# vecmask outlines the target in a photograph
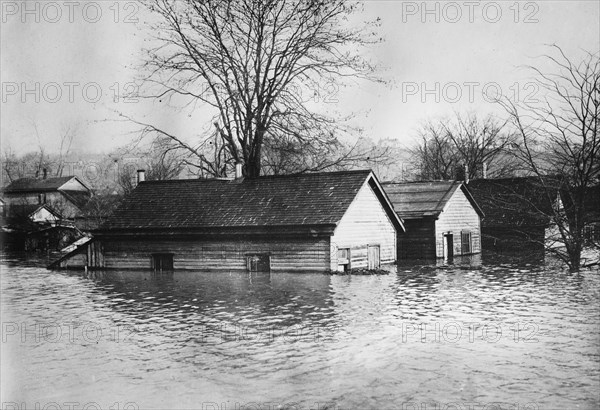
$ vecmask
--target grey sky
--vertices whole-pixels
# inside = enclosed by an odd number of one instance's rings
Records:
[[[545,66],[545,62],[537,57],[549,51],[545,44],[556,43],[574,58],[581,56],[583,50],[600,51],[600,2],[596,1],[471,1],[444,2],[366,1],[364,18],[381,17],[381,32],[386,41],[369,51],[381,67],[380,76],[386,80],[386,84],[362,83],[338,90],[322,89],[319,98],[323,109],[345,113],[356,112],[354,121],[364,127],[366,135],[374,139],[396,138],[405,144],[410,144],[420,123],[429,118],[450,115],[454,112],[500,113],[498,107],[484,98],[483,91],[534,99],[537,91],[529,81],[531,73],[521,67],[528,64]],[[73,149],[92,152],[107,151],[130,140],[133,126],[118,120],[117,111],[159,125],[189,140],[197,136],[206,117],[200,109],[173,110],[163,102],[123,100],[122,94],[132,89],[146,35],[144,21],[148,18],[141,7],[133,1],[27,2],[2,0],[1,55],[2,82],[1,125],[2,149],[9,147],[19,153],[37,149],[38,144],[51,151],[59,145],[62,128],[79,124],[79,132]]]

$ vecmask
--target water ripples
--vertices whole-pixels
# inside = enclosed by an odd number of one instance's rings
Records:
[[[537,403],[539,408],[598,408],[600,381],[600,343],[598,336],[600,322],[599,271],[590,271],[575,275],[538,266],[492,265],[480,268],[440,267],[399,268],[397,273],[384,276],[330,276],[318,274],[277,274],[269,275],[192,272],[158,275],[148,272],[57,273],[33,266],[4,265],[1,273],[3,338],[2,355],[3,389],[3,401],[35,404],[56,401],[98,402],[104,408],[115,403],[135,403],[141,408],[202,408],[203,403],[220,403],[231,409],[235,403],[297,403],[298,408],[315,408],[315,403],[331,403],[339,408],[401,408],[411,402],[430,406],[435,403]]]

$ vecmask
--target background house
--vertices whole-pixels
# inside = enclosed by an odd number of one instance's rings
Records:
[[[84,217],[82,211],[92,195],[92,191],[75,176],[62,177],[37,179],[33,178],[23,178],[15,180],[2,190],[3,197],[2,240],[4,248],[18,251],[59,250],[83,235],[78,226]]]
[[[406,233],[398,236],[398,259],[422,259],[449,258],[459,255],[467,255],[481,252],[480,220],[483,213],[464,184],[460,182],[437,181],[435,182],[387,183],[383,185],[398,215],[403,219],[406,229]]]
[[[481,179],[469,181],[469,189],[484,212],[486,216],[482,223],[482,243],[483,249],[501,253],[507,253],[542,252],[547,245],[558,240],[556,227],[552,222],[552,206],[561,206],[558,186],[554,189],[542,186],[537,177],[516,177],[499,179]]]
[[[20,206],[45,205],[49,207],[63,219],[74,220],[79,217],[83,208],[92,196],[92,191],[78,178],[74,176],[59,177],[39,179],[35,178],[20,178],[10,183],[3,191],[3,196],[6,203],[7,211],[9,215]]]
[[[71,267],[82,264],[97,268],[152,268],[156,270],[180,269],[274,271],[321,271],[330,269],[377,268],[382,264],[394,262],[396,257],[396,239],[403,226],[372,171],[345,172],[280,176],[267,176],[253,179],[217,180],[178,180],[141,182],[131,194],[126,197],[109,220],[95,234],[94,240],[56,262],[53,267]]]

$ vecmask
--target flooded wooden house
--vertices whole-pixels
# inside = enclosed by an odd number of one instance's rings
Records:
[[[479,179],[470,181],[468,186],[473,195],[482,208],[486,216],[482,224],[482,244],[484,249],[500,253],[542,252],[549,243],[557,239],[557,227],[552,223],[553,206],[559,206],[560,196],[559,186],[555,184],[549,179],[542,184],[537,177],[515,177],[499,179]]]
[[[481,220],[483,213],[465,185],[461,182],[441,181],[430,182],[384,183],[384,188],[399,216],[403,219],[406,229],[406,233],[398,236],[398,259],[422,259],[451,258],[455,256],[475,254],[481,252]]]
[[[103,269],[164,269],[277,271],[284,272],[333,270],[355,268],[375,268],[395,261],[397,236],[404,228],[375,175],[368,171],[358,171],[261,177],[252,179],[237,178],[233,180],[203,179],[141,182],[123,201],[112,216],[94,235],[94,240],[55,263],[53,267],[72,267],[77,264]]]
[[[44,206],[52,210],[56,214],[60,215],[61,219],[74,221],[81,216],[81,211],[93,194],[91,189],[76,176],[55,177],[47,178],[45,172],[43,178],[22,178],[12,181],[7,187],[3,189],[3,197],[6,204],[6,213],[9,215],[15,212],[22,212],[20,208],[24,207],[29,209],[33,206]]]
[[[81,180],[74,176],[47,178],[44,171],[44,178],[21,178],[13,181],[6,187],[2,191],[5,204],[1,223],[2,233],[2,241],[6,248],[21,251],[59,250],[82,235],[77,225],[82,218],[82,210],[92,196],[92,191]]]

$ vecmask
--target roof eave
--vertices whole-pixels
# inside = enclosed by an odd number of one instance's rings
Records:
[[[371,171],[368,177],[369,184],[372,181],[371,187],[375,186],[378,189],[375,191],[376,195],[384,207],[386,213],[396,228],[402,230],[402,232],[407,232],[402,219],[395,210],[393,205],[387,194],[378,180],[374,173]]]
[[[466,185],[467,184],[461,183],[461,189],[463,193],[467,198],[473,207],[480,217],[480,218],[484,218],[486,216],[481,208],[477,203]]]
[[[129,237],[136,236],[199,236],[224,237],[234,235],[269,235],[321,237],[333,235],[336,225],[334,224],[323,224],[319,225],[294,225],[272,226],[255,226],[221,227],[197,227],[175,228],[166,227],[162,228],[158,227],[144,228],[101,228],[91,232],[96,236],[100,237],[105,236]]]

